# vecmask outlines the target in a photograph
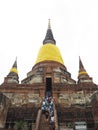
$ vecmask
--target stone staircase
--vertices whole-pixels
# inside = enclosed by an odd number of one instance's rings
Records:
[[[42,110],[39,110],[38,113],[36,121],[36,125],[35,130],[54,130],[59,130],[58,124],[57,113],[55,108],[54,106],[54,111],[55,123],[54,121],[55,124],[54,125],[55,129],[52,128],[52,129],[51,128],[50,122],[48,118],[47,120],[45,114],[42,113]]]

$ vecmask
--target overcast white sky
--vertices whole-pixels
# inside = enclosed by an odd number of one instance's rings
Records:
[[[9,72],[15,60],[16,56],[17,56],[18,67],[19,77],[20,82],[25,78],[27,74],[32,68],[35,63],[38,52],[44,38],[46,34],[48,23],[48,19],[51,18],[51,26],[54,37],[56,41],[56,44],[59,48],[68,71],[71,73],[73,79],[77,81],[79,61],[79,55],[81,58],[85,68],[88,73],[93,79],[94,83],[98,84],[98,28],[98,0],[0,0],[0,83],[2,83],[4,79]]]

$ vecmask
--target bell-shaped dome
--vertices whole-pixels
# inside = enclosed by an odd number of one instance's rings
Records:
[[[60,63],[64,65],[64,63],[60,52],[59,49],[55,44],[48,43],[43,45],[42,45],[40,49],[37,57],[36,64],[43,61],[55,61]]]
[[[60,63],[64,65],[64,63],[60,52],[57,46],[56,47],[56,42],[53,36],[52,30],[50,24],[50,18],[49,20],[48,27],[45,38],[43,41],[43,44],[40,49],[37,57],[36,64],[43,61],[55,61]]]

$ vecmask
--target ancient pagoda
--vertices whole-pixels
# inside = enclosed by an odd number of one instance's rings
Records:
[[[19,82],[19,77],[17,65],[17,57],[14,63],[11,68],[8,74],[4,79],[4,82],[0,86],[0,129],[5,130],[34,130],[71,130],[98,130],[98,86],[93,82],[93,78],[90,77],[85,68],[79,55],[79,68],[77,78],[79,80],[75,81],[71,76],[71,73],[67,69],[66,65],[65,65],[60,51],[56,44],[56,40],[54,38],[51,27],[50,21],[49,19],[48,27],[45,38],[40,48],[34,65],[31,69],[27,74],[26,78]],[[53,122],[54,126],[51,127],[50,119],[53,115],[55,121]],[[49,103],[52,102],[52,105]],[[46,116],[46,112],[48,113]]]

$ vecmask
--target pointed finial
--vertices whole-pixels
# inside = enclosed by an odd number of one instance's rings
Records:
[[[52,44],[56,44],[56,42],[53,36],[51,27],[50,23],[50,19],[48,19],[48,27],[45,38],[43,41],[43,44],[51,43]]]
[[[81,60],[80,55],[79,58],[79,75],[86,75],[84,74],[88,75],[88,74],[85,69]]]
[[[16,57],[16,63],[17,61],[17,55]]]
[[[79,55],[79,62],[81,58],[80,57]]]
[[[51,29],[50,19],[48,19],[48,29]]]
[[[84,71],[84,67],[80,57],[79,55],[79,67],[80,71],[82,68]]]
[[[83,83],[90,82],[91,83],[92,82],[92,78],[90,77],[89,76],[83,65],[82,61],[79,55],[79,68],[78,79],[78,83],[82,83],[85,82]]]
[[[17,64],[17,58],[16,58],[14,63],[10,71],[11,72],[17,73],[18,75]]]

